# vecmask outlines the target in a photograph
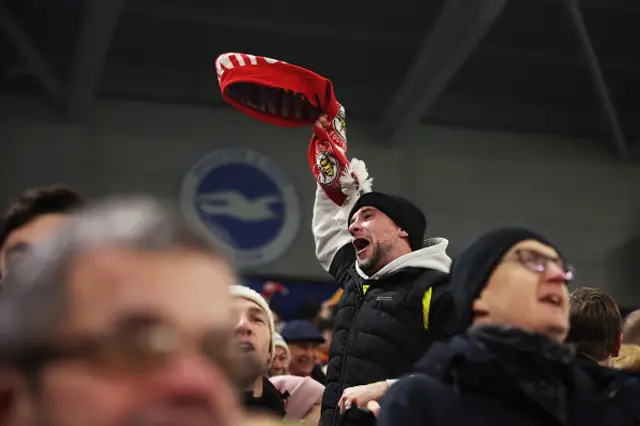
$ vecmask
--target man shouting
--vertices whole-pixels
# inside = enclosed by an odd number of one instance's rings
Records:
[[[423,239],[426,229],[425,215],[417,206],[402,197],[370,191],[370,183],[363,163],[354,159],[350,165],[346,159],[345,123],[337,130],[327,116],[321,116],[315,125],[309,153],[309,161],[318,182],[312,225],[318,260],[345,291],[338,304],[327,372],[327,384],[322,403],[321,426],[338,425],[341,410],[350,405],[366,406],[369,401],[379,399],[395,379],[409,371],[414,362],[420,359],[432,342],[455,334],[457,327],[452,298],[448,284],[448,274],[451,262],[445,251],[449,241],[442,238]]]

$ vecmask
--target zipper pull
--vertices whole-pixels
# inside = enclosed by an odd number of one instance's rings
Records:
[[[358,301],[360,302],[364,299],[365,295],[365,293],[364,286],[367,285],[365,280],[359,287],[359,294]]]

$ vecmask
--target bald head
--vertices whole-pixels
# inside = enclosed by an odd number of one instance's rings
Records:
[[[633,311],[626,317],[623,327],[623,342],[630,344],[640,344],[640,309]]]

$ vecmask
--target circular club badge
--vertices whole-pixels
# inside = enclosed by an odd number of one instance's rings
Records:
[[[274,261],[287,251],[296,237],[300,223],[300,203],[294,186],[275,162],[260,153],[251,150],[237,149],[214,150],[201,158],[186,174],[182,183],[180,194],[181,207],[186,219],[210,235],[214,235],[231,249],[235,261],[240,268],[248,269],[264,266]]]

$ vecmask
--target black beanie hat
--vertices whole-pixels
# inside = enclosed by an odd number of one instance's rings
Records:
[[[450,281],[456,307],[461,324],[465,329],[470,326],[473,320],[473,303],[482,291],[494,270],[506,252],[519,242],[527,240],[535,240],[557,249],[544,236],[524,227],[510,226],[512,227],[502,227],[489,231],[478,238],[467,248],[454,259],[450,273]]]
[[[426,226],[426,218],[422,211],[416,206],[408,200],[402,197],[387,194],[379,192],[370,192],[363,195],[359,198],[350,212],[348,218],[348,224],[353,216],[360,208],[367,206],[374,207],[384,213],[402,229],[408,233],[408,238],[411,249],[415,251],[422,248]]]

